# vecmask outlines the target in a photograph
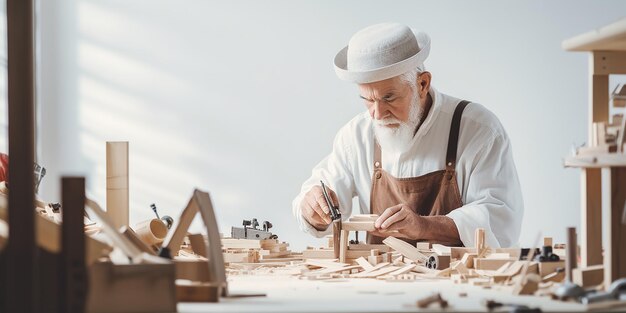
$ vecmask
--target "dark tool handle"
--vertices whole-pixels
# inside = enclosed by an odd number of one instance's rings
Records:
[[[336,220],[341,219],[341,215],[339,210],[337,206],[334,206],[327,192],[325,184],[320,179],[320,181],[322,188],[323,194],[324,196],[330,211],[332,220]]]

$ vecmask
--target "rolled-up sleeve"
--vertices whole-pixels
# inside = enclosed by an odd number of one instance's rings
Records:
[[[316,237],[321,237],[330,234],[332,228],[330,227],[324,231],[319,231],[309,224],[302,215],[301,207],[301,203],[306,193],[315,185],[319,185],[321,180],[336,193],[339,201],[339,207],[343,217],[346,218],[351,215],[352,207],[352,200],[355,195],[355,186],[350,157],[352,157],[350,141],[350,131],[347,127],[343,127],[338,133],[334,141],[332,152],[313,168],[311,176],[303,183],[300,193],[292,202],[292,211],[298,223],[301,230]]]
[[[486,244],[493,248],[514,246],[518,244],[524,207],[519,180],[513,159],[511,144],[505,132],[492,136],[471,160],[466,160],[465,174],[461,183],[464,187],[464,205],[460,208],[454,210],[447,214],[456,224],[461,240],[465,246],[475,246],[474,232],[478,228],[484,228],[486,232]]]

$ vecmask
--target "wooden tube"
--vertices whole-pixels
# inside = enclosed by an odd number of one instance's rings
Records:
[[[135,231],[140,240],[149,246],[158,245],[162,243],[166,236],[168,231],[166,226],[161,220],[157,219],[153,219],[149,220],[146,220],[139,223],[135,226]]]

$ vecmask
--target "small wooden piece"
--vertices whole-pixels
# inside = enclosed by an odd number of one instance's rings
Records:
[[[106,184],[106,200],[107,214],[109,215],[115,229],[119,229],[122,226],[129,224],[129,177],[128,179],[129,168],[128,164],[129,146],[128,142],[106,142],[106,175],[107,179]]]
[[[551,237],[544,237],[544,241],[543,246],[552,246],[553,244],[553,238]]]
[[[346,255],[347,251],[348,239],[349,232],[342,225],[342,229],[340,233],[340,251],[339,260],[342,264],[346,262]],[[333,253],[334,255],[334,250]]]
[[[477,228],[475,231],[475,246],[476,250],[475,253],[480,256],[482,252],[485,247],[485,229],[483,228]]]
[[[409,259],[417,263],[420,262],[424,262],[428,259],[425,255],[421,253],[414,247],[408,243],[404,241],[391,236],[383,240],[383,243],[387,245]]]
[[[211,283],[205,282],[197,282],[185,280],[176,280],[176,295],[177,301],[184,302],[205,302],[214,303],[219,301],[219,294],[220,288],[216,285]]]
[[[576,268],[572,270],[572,278],[574,283],[584,288],[601,285],[604,279],[604,265],[595,265],[584,268]]]
[[[340,219],[336,221],[333,221],[333,225],[332,246],[329,246],[333,248],[335,258],[339,258],[341,241],[340,240],[341,233],[342,227],[342,223]]]
[[[204,237],[200,234],[189,234],[187,236],[190,242],[193,252],[198,255],[205,257],[207,257],[206,244],[204,240]]]

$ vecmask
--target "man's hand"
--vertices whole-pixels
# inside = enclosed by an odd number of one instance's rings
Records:
[[[376,236],[385,237],[389,236],[400,237],[416,240],[420,238],[420,231],[423,218],[414,212],[411,208],[404,204],[399,204],[388,208],[383,212],[375,222],[376,231],[370,233]]]
[[[329,215],[330,210],[323,194],[321,186],[314,186],[304,197],[300,205],[303,217],[314,227],[319,231],[325,230],[332,221]],[[325,187],[334,205],[338,204],[338,200],[334,191],[327,187]]]

